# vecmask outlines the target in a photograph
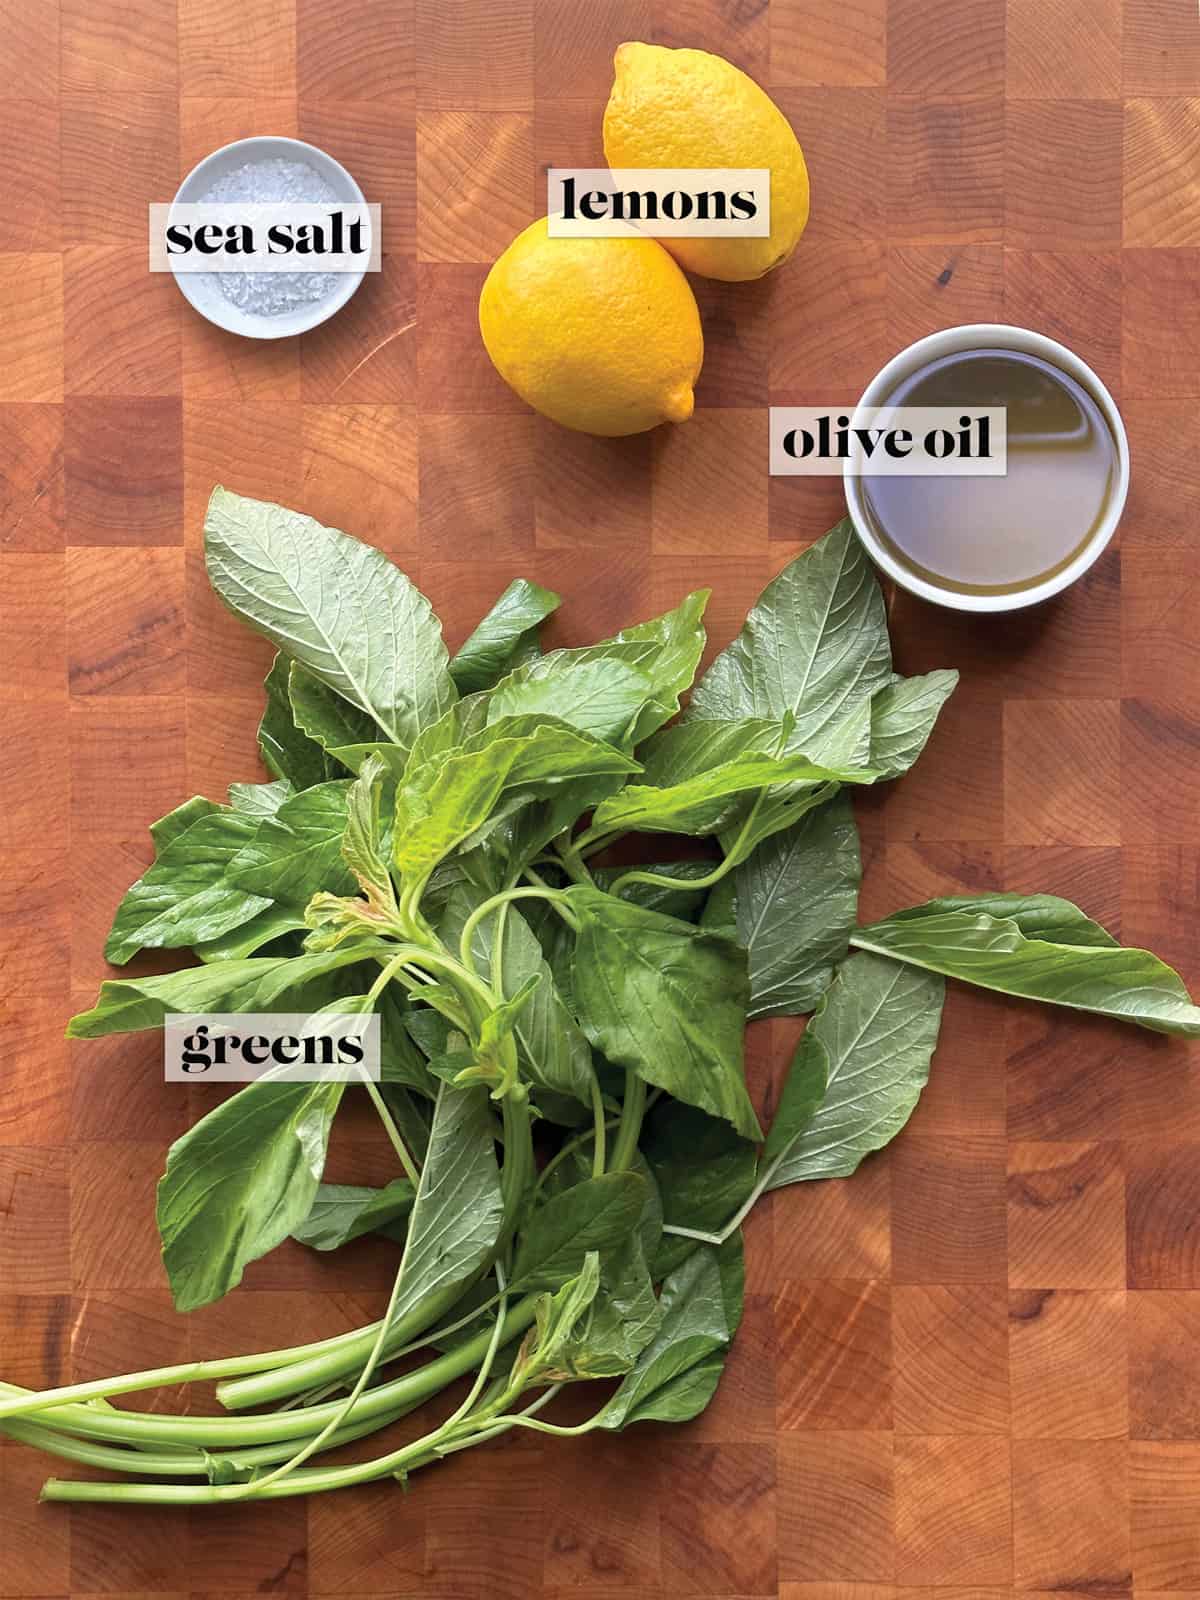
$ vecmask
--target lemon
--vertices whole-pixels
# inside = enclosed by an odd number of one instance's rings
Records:
[[[546,217],[524,230],[492,266],[480,295],[479,322],[484,344],[499,374],[533,408],[568,428],[605,436],[620,436],[645,431],[664,421],[683,422],[693,414],[693,388],[702,364],[703,342],[699,314],[692,290],[675,260],[657,241],[629,231],[618,238],[549,238]]]
[[[622,44],[615,53],[615,80],[605,112],[603,127],[605,156],[611,168],[769,168],[771,174],[770,199],[771,235],[767,238],[672,238],[663,241],[685,268],[702,276],[734,281],[759,278],[789,257],[803,232],[809,213],[809,181],[802,150],[788,121],[763,89],[732,63],[705,51],[631,43]]]

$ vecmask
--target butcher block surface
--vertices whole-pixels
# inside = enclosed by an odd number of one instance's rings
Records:
[[[727,641],[764,582],[840,516],[837,482],[767,478],[767,405],[847,402],[902,344],[954,322],[1007,319],[1076,348],[1118,396],[1130,431],[1134,484],[1118,543],[1066,597],[1034,616],[971,620],[895,595],[890,612],[902,671],[957,666],[963,678],[916,773],[859,807],[865,854],[864,919],[942,892],[1054,889],[1200,984],[1200,661],[1196,645],[1200,576],[1200,27],[1191,0],[424,0],[0,0],[0,689],[6,750],[0,770],[0,1369],[33,1386],[323,1336],[380,1314],[390,1253],[367,1243],[326,1260],[289,1245],[253,1267],[228,1300],[185,1318],[173,1313],[157,1253],[152,1198],[166,1148],[216,1092],[165,1085],[154,1035],[66,1045],[62,1025],[106,976],[101,942],[119,895],[151,856],[147,824],[186,796],[261,776],[254,736],[269,648],[225,613],[205,584],[203,510],[213,483],[295,506],[381,546],[428,591],[457,643],[511,577],[524,574],[565,594],[553,638],[584,641],[712,585],[711,647]],[[1010,1593],[1200,1594],[1200,1060],[1182,1043],[952,987],[932,1080],[906,1132],[851,1179],[778,1192],[748,1226],[748,1312],[716,1401],[696,1424],[575,1441],[517,1436],[396,1485],[219,1512],[36,1505],[50,1459],[0,1440],[0,1596],[240,1599],[258,1594],[478,1600],[736,1600],[1002,1599]],[[474,312],[486,266],[543,207],[546,165],[597,164],[613,47],[630,38],[720,51],[766,84],[797,130],[812,169],[813,219],[793,261],[758,284],[695,282],[708,344],[694,421],[617,442],[572,435],[531,414],[490,370]],[[383,208],[385,264],[337,319],[300,341],[238,342],[192,315],[172,281],[146,273],[146,213],[202,155],[237,136],[290,133],[328,148]],[[336,1140],[330,1170],[348,1181],[386,1181],[389,1159],[365,1114]],[[777,1021],[751,1033],[752,1084],[767,1106],[797,1030]]]

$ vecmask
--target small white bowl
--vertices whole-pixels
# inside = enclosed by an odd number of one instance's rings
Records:
[[[897,562],[875,533],[863,502],[862,477],[844,473],[846,504],[857,535],[876,564],[903,588],[938,605],[964,611],[998,613],[1030,607],[1064,591],[1092,566],[1110,542],[1122,515],[1129,487],[1130,463],[1127,432],[1114,398],[1093,370],[1066,346],[1031,330],[1006,324],[970,324],[944,330],[917,341],[890,360],[871,381],[860,400],[850,426],[858,426],[860,409],[881,406],[900,381],[919,367],[944,356],[983,348],[1006,349],[1036,356],[1062,370],[1087,389],[1099,407],[1112,434],[1117,453],[1117,479],[1107,513],[1086,546],[1066,567],[1031,588],[1003,594],[967,594],[929,583]]]
[[[363,272],[339,274],[340,282],[328,296],[287,313],[272,316],[251,314],[234,304],[221,290],[218,273],[174,272],[175,279],[183,295],[202,316],[228,331],[254,339],[276,339],[298,335],[324,322],[347,303],[362,282]],[[364,195],[352,175],[330,155],[310,144],[285,136],[260,136],[241,139],[218,149],[195,166],[181,184],[172,203],[200,203],[215,182],[232,171],[253,161],[274,159],[302,162],[315,170],[345,203],[365,204]]]

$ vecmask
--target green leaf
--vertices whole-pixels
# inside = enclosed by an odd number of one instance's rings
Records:
[[[419,1100],[414,1098],[414,1093],[402,1083],[390,1083],[385,1080],[381,1086],[380,1093],[407,1148],[417,1163],[423,1163],[428,1147],[434,1100],[436,1096],[436,1086],[430,1077],[428,1091],[423,1093]]]
[[[662,1314],[637,1236],[631,1236],[622,1247],[602,1260],[596,1251],[586,1254],[581,1270],[553,1294],[542,1294],[536,1307],[536,1331],[519,1356],[516,1370],[524,1385],[614,1377],[628,1372],[661,1324]]]
[[[834,741],[841,762],[848,754],[839,726],[892,680],[891,659],[883,600],[876,578],[849,520],[845,520],[788,566],[763,592],[739,636],[716,660],[695,689],[687,714],[688,719],[736,721],[746,717],[777,719],[790,712],[795,718],[794,744],[818,762],[827,759],[826,741]]]
[[[685,921],[696,921],[708,897],[708,890],[689,888],[689,881],[709,875],[714,867],[713,860],[686,860],[666,863],[648,863],[644,870],[677,881],[678,887],[632,882],[623,887],[622,897],[645,908]],[[609,891],[619,877],[628,872],[628,867],[594,869],[593,877],[598,887]],[[569,935],[561,920],[551,910],[550,915],[556,928]]]
[[[336,780],[306,789],[283,804],[274,818],[263,819],[256,834],[231,861],[229,871],[232,881],[249,892],[269,895],[278,902],[302,907],[316,892],[347,893],[355,889],[354,881],[341,859],[341,845],[346,826],[350,780]]]
[[[720,1247],[699,1246],[665,1280],[660,1298],[661,1325],[601,1415],[598,1425],[613,1432],[640,1421],[687,1422],[706,1407],[717,1385],[725,1352],[736,1333],[742,1314],[743,1272],[740,1234],[735,1234]]]
[[[553,719],[506,718],[476,734],[437,762],[414,768],[412,762],[397,796],[394,841],[394,861],[402,873],[420,877],[492,819],[503,797],[507,803],[530,799],[552,791],[566,779],[589,775],[621,774],[637,770],[637,764],[616,750]]]
[[[341,854],[369,903],[381,907],[391,907],[395,902],[387,858],[388,849],[381,809],[384,762],[374,754],[365,760],[347,795],[345,828],[341,843]]]
[[[331,756],[339,747],[377,743],[386,737],[371,715],[346,699],[298,662],[292,661],[288,674],[287,691],[295,725]]]
[[[846,960],[810,1021],[795,1060],[765,1154],[763,1167],[768,1189],[807,1179],[849,1176],[867,1154],[885,1146],[907,1122],[926,1083],[940,1025],[944,985],[939,977],[914,971],[884,957],[859,954]],[[808,1114],[819,1087],[822,1066],[826,1080],[824,1095],[814,1115]]]
[[[245,1266],[282,1242],[309,1214],[323,1170],[329,1133],[344,1087],[341,1083],[280,1084],[263,1079],[249,1084],[209,1113],[172,1145],[158,1190],[157,1215],[163,1258],[177,1310],[190,1311],[215,1301],[240,1282]]]
[[[429,1295],[450,1296],[456,1288],[465,1289],[490,1261],[500,1232],[503,1210],[492,1123],[486,1090],[477,1086],[459,1088],[443,1083],[439,1088],[429,1143],[411,1215],[392,1315],[393,1324],[400,1321]]]
[[[275,815],[282,804],[296,793],[294,786],[287,779],[280,779],[268,784],[233,783],[229,787],[229,802],[233,810],[244,815],[258,818]]]
[[[757,1153],[754,1143],[736,1134],[727,1122],[670,1099],[657,1106],[648,1119],[641,1146],[656,1180],[666,1224],[714,1233],[720,1233],[751,1192],[756,1181]],[[695,1247],[695,1242],[679,1235],[664,1234],[651,1264],[655,1279],[665,1279]]]
[[[388,983],[378,998],[374,1007],[380,1019],[381,1076],[383,1083],[399,1085],[412,1089],[426,1097],[433,1098],[436,1090],[425,1059],[413,1041],[407,1024],[413,1014],[398,984]]]
[[[522,1071],[537,1092],[538,1105],[549,1115],[555,1110],[556,1120],[576,1120],[560,1113],[544,1091],[586,1105],[590,1102],[593,1071],[589,1046],[559,994],[537,938],[515,906],[510,904],[505,914],[500,977],[504,994],[515,995],[532,977],[540,980],[528,1003],[517,1016],[514,1029]],[[476,903],[468,889],[461,887],[451,892],[439,932],[450,948],[457,950],[464,922]],[[472,953],[480,972],[490,972],[492,947],[496,931],[496,918],[490,915],[477,926],[472,941]]]
[[[163,847],[150,869],[124,894],[105,945],[105,958],[113,964],[125,964],[140,948],[182,948],[226,934],[271,906],[271,898],[249,893],[230,878],[230,866],[238,854],[255,837],[261,819],[223,808],[200,817]]]
[[[72,1018],[67,1029],[68,1038],[90,1038],[160,1027],[166,1013],[189,1013],[249,1011],[270,1012],[286,997],[288,1011],[315,1011],[326,1005],[339,990],[330,977],[340,969],[364,958],[362,946],[350,951],[338,950],[311,955],[221,961],[156,976],[105,981],[95,1007]]]
[[[727,1119],[743,1135],[756,1140],[762,1136],[743,1079],[743,1034],[748,987],[744,952],[727,938],[617,899],[601,891],[577,886],[566,892],[581,925],[574,962],[574,987],[579,1019],[592,1044],[614,1065],[626,1068],[680,1100]]]
[[[278,652],[264,683],[268,700],[258,729],[258,744],[267,768],[276,778],[288,780],[299,791],[326,780],[331,775],[323,750],[296,726],[289,697],[288,684],[290,661],[284,653]]]
[[[635,1233],[628,1235],[621,1245],[600,1258],[600,1285],[587,1317],[562,1346],[559,1356],[564,1374],[574,1378],[595,1379],[627,1374],[660,1328],[663,1315],[639,1239]]]
[[[194,796],[149,826],[156,853],[160,854],[170,843],[200,818],[221,812],[225,808],[201,796]]]
[[[602,669],[618,667],[640,671],[649,681],[651,695],[625,730],[624,746],[629,749],[676,713],[680,693],[690,681],[702,651],[705,637],[700,622],[709,591],[702,591],[687,598],[679,608],[587,648],[551,652],[536,665],[549,679],[564,674],[594,672],[599,679]],[[625,774],[592,775],[561,786],[552,797],[528,806],[489,837],[489,848],[503,860],[503,875],[512,878],[531,862],[551,840],[573,825],[580,816],[620,788]]]
[[[401,746],[376,740],[370,742],[334,747],[327,752],[337,769],[330,776],[338,776],[342,768],[357,774],[366,758],[374,756],[381,760],[388,771],[397,781],[401,778],[409,759],[409,751]]]
[[[331,1251],[370,1232],[380,1232],[391,1238],[404,1237],[403,1221],[412,1209],[414,1198],[413,1186],[407,1179],[399,1178],[382,1189],[347,1185],[323,1184],[318,1185],[309,1213],[292,1232],[292,1237],[311,1248],[322,1251]]]
[[[678,784],[657,788],[644,785],[628,785],[596,808],[593,826],[597,831],[671,832],[695,835],[712,834],[731,828],[745,808],[746,796],[781,785],[815,787],[824,784],[847,782],[873,782],[875,773],[856,769],[829,769],[815,764],[802,755],[774,756],[748,753]],[[786,797],[791,804],[795,789]]]
[[[702,776],[748,753],[771,755],[783,753],[801,753],[791,746],[792,730],[790,718],[766,719],[748,717],[737,721],[685,720],[662,729],[646,742],[639,755],[644,764],[644,782],[661,787]]]
[[[647,1187],[644,1180],[634,1172],[612,1172],[586,1180],[553,1195],[532,1216],[521,1233],[512,1269],[513,1290],[556,1289],[582,1270],[588,1251],[607,1251],[628,1242],[642,1213]]]
[[[1026,938],[1053,942],[1074,946],[1096,946],[1111,949],[1121,949],[1120,942],[1098,923],[1089,918],[1069,900],[1049,894],[1020,895],[998,893],[961,897],[945,897],[928,902],[925,907],[911,908],[914,913],[929,908],[950,911],[970,910],[996,918],[1013,920]]]
[[[910,678],[898,678],[872,696],[870,710],[870,764],[885,778],[894,778],[909,770],[923,751],[942,707],[958,683],[958,672],[942,670]]]
[[[853,932],[850,943],[926,969],[1004,993],[1134,1022],[1152,1030],[1192,1037],[1200,1037],[1200,1012],[1177,973],[1148,951],[1119,946],[1108,933],[1070,902],[1050,896],[997,896],[938,898]]]
[[[762,842],[738,868],[731,881],[735,884],[737,939],[747,948],[751,991],[749,1018],[810,1012],[828,986],[835,967],[847,954],[849,934],[855,923],[861,868],[858,835],[849,798],[841,793],[791,826]]]
[[[579,1375],[568,1362],[569,1347],[577,1346],[600,1286],[600,1269],[598,1252],[586,1254],[582,1269],[554,1292],[541,1294],[535,1304],[535,1324],[523,1343],[513,1368],[522,1388],[535,1384],[569,1381]]]
[[[279,907],[272,905],[245,923],[220,937],[198,943],[193,947],[195,955],[205,963],[240,959],[253,955],[268,945],[290,933],[304,930],[305,924],[299,909],[295,907]]]
[[[205,526],[207,566],[211,582],[226,604],[346,700],[373,718],[391,742],[410,747],[420,729],[441,715],[456,697],[440,627],[427,600],[381,552],[303,515],[269,503],[245,498],[218,487],[210,499]]]
[[[460,694],[464,696],[493,687],[514,666],[513,657],[530,639],[536,640],[538,627],[561,603],[558,595],[525,579],[516,579],[508,586],[450,662],[450,673]]]
[[[731,824],[721,835],[720,841],[728,866],[735,867],[748,859],[763,842],[799,823],[802,819],[830,802],[838,793],[838,785],[831,782],[817,785],[798,784],[781,786],[778,790],[766,792],[747,808],[744,818]]]
[[[785,1085],[762,1152],[762,1172],[771,1177],[807,1131],[820,1110],[826,1095],[832,1063],[820,1029],[810,1025],[793,1055]]]
[[[631,739],[634,747],[677,714],[681,695],[691,686],[703,652],[707,636],[701,622],[712,590],[702,589],[689,594],[679,606],[657,617],[621,630],[610,643],[618,645],[649,646],[647,655],[628,658],[649,673],[655,685],[655,699],[641,713]]]
[[[551,716],[582,732],[623,748],[627,747],[640,712],[654,696],[654,684],[648,673],[635,665],[615,659],[564,660],[557,654],[540,658],[515,670],[499,684],[490,697],[488,720],[491,724],[506,716]]]
[[[405,1014],[405,1030],[426,1059],[432,1059],[445,1053],[448,1048],[448,1037],[451,1030],[450,1025],[444,1017],[432,1008],[422,1005],[411,1005]]]

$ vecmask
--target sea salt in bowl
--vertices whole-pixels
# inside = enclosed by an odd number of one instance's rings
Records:
[[[268,314],[237,304],[221,285],[222,273],[175,271],[175,281],[190,304],[208,320],[230,332],[257,339],[276,339],[298,335],[324,322],[346,304],[362,282],[363,272],[326,275],[336,280],[327,294],[291,309]],[[365,197],[352,175],[327,153],[310,144],[280,135],[241,139],[218,149],[199,163],[183,181],[172,203],[197,203],[208,199],[214,188],[248,165],[269,161],[301,164],[311,169],[339,202],[365,204]]]

